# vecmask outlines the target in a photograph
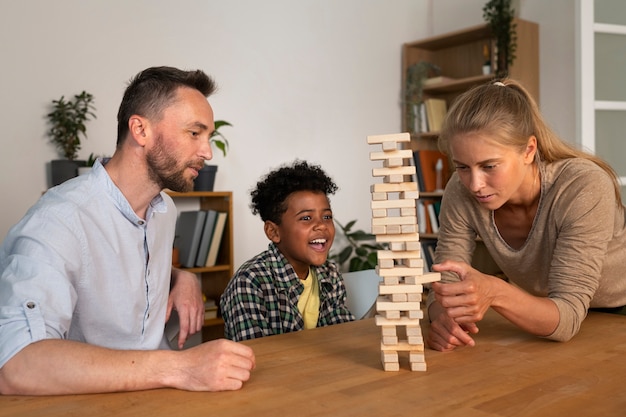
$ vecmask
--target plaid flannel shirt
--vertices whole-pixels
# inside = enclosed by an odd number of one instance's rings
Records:
[[[244,263],[238,270],[230,281],[221,298],[220,307],[225,323],[225,337],[237,341],[302,330],[304,326],[303,318],[297,307],[298,300],[304,288],[293,268],[274,244],[270,243],[267,250]],[[352,321],[354,317],[345,305],[346,290],[336,265],[328,261],[323,265],[314,267],[320,287],[320,311],[317,327]]]

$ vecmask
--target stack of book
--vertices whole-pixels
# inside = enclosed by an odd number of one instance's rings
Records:
[[[204,318],[205,320],[212,319],[217,317],[218,308],[215,300],[211,299],[206,299],[206,300],[204,304],[205,310]]]
[[[179,249],[179,260],[180,264],[183,268],[206,267],[215,266],[225,228],[228,213],[214,210],[181,211],[177,221],[175,246]]]
[[[444,99],[434,98],[427,98],[421,103],[417,107],[416,111],[419,111],[420,115],[419,119],[421,124],[418,130],[418,126],[415,126],[415,131],[426,132],[439,132],[442,127],[443,121],[447,112],[447,104]],[[416,123],[419,118],[416,117]]]

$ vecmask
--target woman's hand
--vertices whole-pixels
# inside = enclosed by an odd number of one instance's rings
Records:
[[[460,278],[459,282],[448,283],[438,282],[431,283],[437,301],[446,311],[446,315],[459,324],[466,325],[476,323],[482,319],[494,300],[493,289],[493,281],[499,278],[481,273],[464,262],[444,261],[443,263],[433,265],[433,270],[437,272],[453,272]]]
[[[447,315],[446,309],[441,306],[436,300],[429,308],[429,316],[431,320],[430,330],[427,335],[426,341],[429,347],[435,350],[444,351],[451,351],[458,347],[469,346],[473,346],[476,344],[470,334],[476,334],[479,330],[475,323],[471,323],[460,325],[453,319]]]

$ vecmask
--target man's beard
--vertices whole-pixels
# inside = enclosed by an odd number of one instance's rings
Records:
[[[193,190],[193,179],[185,179],[185,171],[188,166],[196,166],[200,163],[192,164],[187,164],[179,169],[178,162],[172,152],[168,152],[163,146],[163,139],[160,135],[156,140],[155,147],[150,150],[147,155],[148,175],[151,180],[160,186],[161,190],[165,188],[178,192],[187,192]]]

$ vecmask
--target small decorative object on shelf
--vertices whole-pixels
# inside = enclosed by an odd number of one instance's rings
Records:
[[[199,175],[194,181],[194,191],[213,191],[217,169],[217,165],[212,165],[207,164],[199,171]],[[218,120],[214,122],[215,128],[210,138],[210,143],[222,152],[224,157],[226,156],[229,143],[225,136],[221,133],[220,128],[224,126],[232,126],[232,124],[223,120]]]
[[[483,47],[483,51],[484,65],[483,63],[482,71],[483,75],[487,75],[491,74],[492,70],[491,63],[491,59],[489,47],[486,43]]]

